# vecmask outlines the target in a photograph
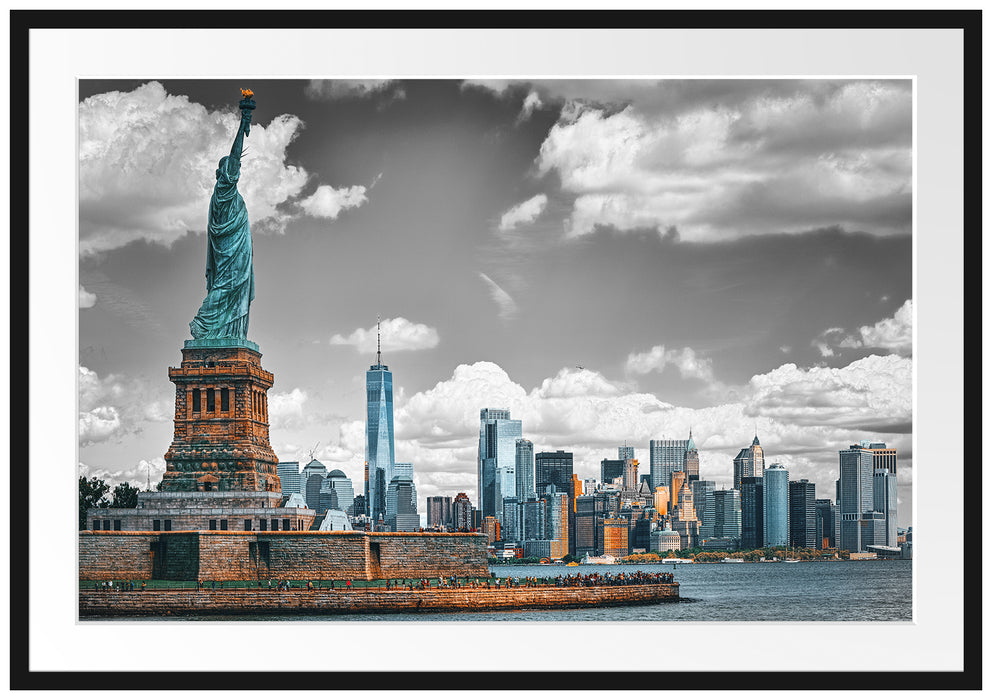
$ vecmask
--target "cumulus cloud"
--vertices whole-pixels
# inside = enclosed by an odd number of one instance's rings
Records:
[[[118,439],[126,435],[141,432],[143,424],[172,420],[173,408],[171,387],[149,385],[145,380],[112,373],[102,378],[95,372],[84,366],[78,366],[78,413],[79,445],[84,446]]]
[[[425,324],[413,322],[402,317],[384,319],[381,323],[381,339],[383,352],[409,351],[431,349],[437,346],[441,340],[436,329]],[[372,325],[369,329],[360,328],[353,331],[348,335],[335,334],[329,341],[331,345],[350,345],[363,354],[376,351],[379,335],[379,327]]]
[[[94,306],[97,300],[96,295],[88,291],[80,284],[78,291],[78,304],[79,308],[90,308]]]
[[[535,110],[542,108],[543,104],[539,94],[536,90],[531,90],[524,99],[521,110],[517,118],[517,124],[529,119]]]
[[[683,378],[691,378],[712,381],[713,377],[712,360],[699,357],[693,349],[688,347],[677,349],[666,349],[664,345],[658,345],[643,353],[632,353],[627,357],[626,368],[627,373],[643,375],[653,371],[662,372],[668,365],[676,367]]]
[[[366,190],[365,186],[353,186],[336,189],[328,185],[320,185],[313,194],[299,202],[300,206],[307,215],[318,218],[336,219],[342,210],[356,208],[367,202]]]
[[[547,195],[541,193],[511,208],[502,215],[499,226],[500,231],[506,231],[511,230],[522,224],[527,224],[532,222],[537,219],[544,210],[548,201]]]
[[[499,285],[484,273],[478,272],[479,276],[485,283],[492,299],[496,304],[498,308],[498,314],[501,319],[505,321],[510,320],[515,317],[518,311],[518,306],[512,297]]]
[[[125,482],[142,490],[149,488],[154,491],[156,486],[161,480],[167,467],[163,458],[158,457],[150,460],[141,459],[133,465],[116,469],[91,465],[82,462],[78,462],[78,475],[87,479],[95,477],[104,481],[113,487]]]
[[[592,106],[582,101],[569,102],[542,145],[536,164],[540,173],[557,173],[564,191],[576,196],[566,228],[567,236],[583,236],[604,225],[619,231],[677,228],[685,241],[713,241],[763,233],[799,233],[831,225],[878,234],[908,234],[911,215],[911,87],[907,81],[796,82],[743,81],[732,88],[721,86],[712,103],[697,103],[689,89],[664,102],[667,109],[657,109],[658,98],[632,102],[621,109]],[[665,80],[655,90],[665,93]]]
[[[405,99],[405,93],[396,81],[388,79],[316,79],[310,80],[305,89],[306,96],[314,100],[332,100],[353,98],[385,97],[392,99]]]
[[[276,393],[270,394],[268,398],[268,408],[270,423],[273,428],[298,428],[306,422],[305,406],[308,396],[306,392],[298,388],[293,388],[290,392]]]
[[[912,356],[913,301],[909,299],[889,318],[884,319],[872,325],[861,326],[856,332],[850,333],[839,327],[829,328],[814,339],[813,344],[825,358],[835,356],[837,350],[856,349],[880,349],[906,356]]]
[[[183,96],[169,95],[159,82],[149,82],[130,92],[109,92],[89,97],[79,105],[79,175],[80,251],[83,255],[119,247],[141,238],[169,245],[190,230],[205,231],[217,160],[230,152],[238,121],[235,111],[211,111]],[[308,178],[304,169],[287,163],[287,148],[304,126],[299,117],[281,114],[266,125],[254,124],[247,139],[240,188],[254,225],[280,227],[286,217],[277,208],[299,195]]]

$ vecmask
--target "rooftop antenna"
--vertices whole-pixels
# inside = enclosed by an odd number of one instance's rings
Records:
[[[381,365],[381,316],[377,314],[377,365]]]

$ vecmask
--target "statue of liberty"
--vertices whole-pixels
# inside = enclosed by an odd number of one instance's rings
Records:
[[[220,338],[247,339],[250,303],[254,298],[254,283],[251,233],[245,203],[237,188],[240,175],[243,138],[249,134],[254,103],[252,90],[242,90],[243,99],[239,103],[242,116],[230,155],[221,158],[216,173],[216,182],[210,202],[209,219],[207,231],[206,296],[190,327],[193,339]]]

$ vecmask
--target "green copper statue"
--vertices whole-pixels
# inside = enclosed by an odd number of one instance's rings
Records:
[[[189,324],[193,339],[220,338],[247,339],[250,304],[254,297],[254,283],[251,233],[245,203],[237,188],[240,173],[243,138],[249,134],[253,108],[256,107],[251,90],[242,90],[243,98],[239,104],[242,116],[230,155],[222,158],[216,171],[216,184],[211,198],[207,234],[206,286],[207,295],[195,317]]]

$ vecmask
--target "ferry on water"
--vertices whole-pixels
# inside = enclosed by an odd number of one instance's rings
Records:
[[[722,559],[722,563],[744,563],[744,560],[739,558],[732,558],[726,557]]]
[[[663,564],[691,564],[695,563],[694,559],[678,558],[664,558],[662,561]]]
[[[616,559],[613,555],[593,556],[586,554],[582,559],[580,563],[584,565],[596,564],[597,565],[608,565],[617,564]]]

